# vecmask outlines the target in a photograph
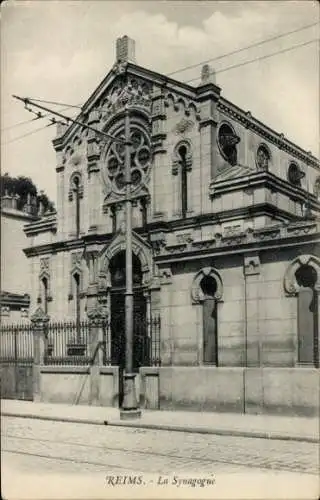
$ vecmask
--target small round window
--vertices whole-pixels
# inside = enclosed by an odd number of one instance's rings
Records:
[[[269,166],[270,159],[270,155],[269,151],[266,146],[262,145],[260,145],[257,150],[256,159],[256,163],[259,170],[268,170]]]
[[[297,164],[292,162],[289,166],[288,171],[288,179],[290,183],[296,186],[301,186],[301,180],[305,175],[305,173],[301,170]]]

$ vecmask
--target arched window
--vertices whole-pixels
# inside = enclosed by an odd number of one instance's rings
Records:
[[[49,295],[48,279],[47,277],[43,277],[41,280],[41,301],[43,305],[43,309],[46,315],[47,313],[48,315],[48,305],[49,299],[48,301]]]
[[[187,150],[185,145],[180,146],[180,147],[178,151],[181,159],[181,210],[182,218],[186,218],[187,214],[188,206],[188,194],[187,177],[187,173],[186,160]]]
[[[73,209],[73,216],[72,214],[73,222],[73,226],[75,231],[75,235],[78,239],[80,235],[80,227],[81,223],[80,216],[80,201],[83,196],[83,187],[80,173],[77,172],[72,175],[70,182],[69,199],[74,204]]]
[[[190,143],[187,141],[182,141],[175,147],[174,154],[172,170],[172,174],[179,176],[179,199],[177,209],[182,218],[186,218],[190,209],[190,186],[188,176],[188,172],[192,171],[192,155]]]
[[[194,277],[191,290],[192,304],[200,304],[202,307],[203,325],[203,363],[218,366],[219,361],[218,352],[218,304],[222,301],[223,289],[222,281],[220,275],[214,268],[207,267],[200,270]]]
[[[240,137],[237,136],[234,130],[229,123],[224,123],[219,127],[218,136],[218,145],[222,156],[229,164],[233,166],[237,164],[237,145],[240,141]]]
[[[302,255],[293,261],[287,269],[284,279],[284,288],[288,295],[297,297],[297,336],[298,348],[297,357],[300,364],[319,366],[319,296],[320,274],[320,262],[318,258],[312,255]]]
[[[212,276],[204,276],[199,284],[203,294],[203,362],[209,364],[218,365],[217,332],[217,306],[215,296],[217,289],[217,284],[215,280]]]
[[[317,293],[315,289],[315,285],[317,280],[317,272],[309,265],[303,265],[296,271],[295,276],[299,286],[298,297],[298,362],[302,364],[314,364],[317,366],[319,362],[318,355],[318,302]]]

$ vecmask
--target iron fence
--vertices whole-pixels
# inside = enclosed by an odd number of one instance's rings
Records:
[[[2,363],[11,363],[22,362],[29,363],[33,362],[33,332],[32,325],[28,323],[24,324],[1,325],[0,332],[1,337],[0,348],[0,359]]]
[[[78,322],[53,322],[48,324],[45,328],[45,348],[44,363],[47,365],[85,365],[90,364],[90,347],[89,343],[90,337],[90,325],[89,321],[82,321]]]
[[[98,328],[102,328],[102,341],[91,349],[92,329],[97,327],[88,321],[74,322],[51,322],[46,325],[44,331],[45,336],[44,365],[91,365],[100,348],[102,352],[102,365],[119,364],[119,356],[114,356],[114,349],[121,349],[123,357],[125,353],[125,332],[118,332],[112,324],[106,321],[100,323]],[[146,366],[161,366],[160,345],[160,336],[161,324],[159,314],[147,320],[143,318],[136,318],[134,325],[133,357],[135,367]],[[0,328],[1,341],[0,362],[33,362],[33,325],[27,323],[19,325],[5,325]],[[118,339],[123,339],[123,342],[118,342]]]

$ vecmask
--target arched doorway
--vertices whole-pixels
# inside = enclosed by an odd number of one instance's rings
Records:
[[[109,267],[111,280],[110,300],[111,324],[111,360],[113,365],[118,366],[120,371],[119,382],[119,404],[121,407],[123,396],[123,372],[125,368],[126,343],[125,326],[125,294],[126,278],[125,251],[120,251],[111,259]],[[133,280],[133,371],[138,374],[140,366],[149,366],[149,349],[147,333],[147,307],[142,284],[142,275],[141,262],[137,256],[133,253],[132,258]]]

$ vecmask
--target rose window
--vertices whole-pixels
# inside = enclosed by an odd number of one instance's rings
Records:
[[[137,189],[142,183],[144,183],[149,172],[151,160],[151,152],[150,141],[144,130],[136,127],[131,131],[130,138],[131,143],[130,150],[131,178],[133,190]],[[125,185],[125,148],[124,144],[112,142],[107,152],[106,159],[107,175],[115,191],[123,192]],[[124,140],[124,134],[122,130],[121,133],[116,134],[115,136]]]

